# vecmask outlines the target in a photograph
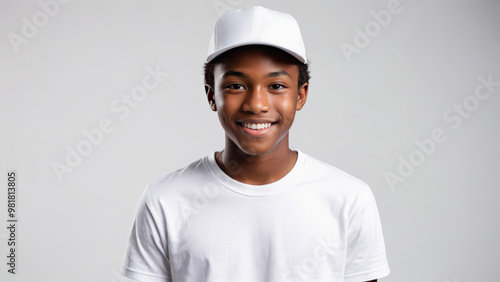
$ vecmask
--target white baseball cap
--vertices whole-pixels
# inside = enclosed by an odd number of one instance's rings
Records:
[[[288,53],[303,63],[307,63],[304,43],[301,34],[297,21],[290,15],[286,13],[272,10],[261,6],[257,6],[249,8],[236,10],[222,15],[217,21],[210,41],[207,59],[207,63],[228,50],[238,47],[248,45],[264,45],[278,48]]]

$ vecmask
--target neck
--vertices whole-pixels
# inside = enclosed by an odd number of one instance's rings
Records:
[[[231,140],[226,136],[225,150],[216,153],[215,157],[218,165],[227,175],[236,180],[247,184],[258,185],[268,184],[276,181],[282,178],[291,171],[295,164],[297,159],[297,152],[290,150],[288,142],[288,133],[272,150],[263,154],[255,155],[245,153]]]

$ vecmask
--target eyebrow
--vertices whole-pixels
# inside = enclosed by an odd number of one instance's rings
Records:
[[[280,71],[268,73],[266,76],[266,78],[276,77],[283,76],[283,75],[292,78],[290,74],[284,70],[280,70]]]
[[[291,78],[292,78],[290,74],[284,70],[279,70],[281,71],[271,72],[269,73],[264,77],[269,78],[283,76],[287,76]],[[225,78],[229,76],[234,76],[243,78],[247,78],[248,76],[242,72],[230,70],[223,74],[223,78]]]

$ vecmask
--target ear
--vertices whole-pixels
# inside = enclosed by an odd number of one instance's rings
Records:
[[[296,108],[297,111],[301,110],[304,105],[306,102],[308,94],[308,83],[304,83],[299,89],[298,94],[298,99],[297,103]]]
[[[205,84],[205,86],[204,84],[205,90],[210,107],[212,110],[213,111],[217,111],[217,110],[215,102],[214,94],[213,90],[209,86]]]

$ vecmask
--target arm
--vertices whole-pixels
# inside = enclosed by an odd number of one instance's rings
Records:
[[[346,262],[344,280],[347,282],[353,282],[364,281],[371,282],[388,275],[390,271],[387,262],[381,224],[374,196],[367,185],[361,189],[356,197],[356,202],[350,217],[349,222]]]
[[[167,227],[163,224],[164,220],[159,213],[157,213],[154,205],[150,197],[148,186],[144,191],[137,206],[136,215],[129,238],[129,242],[125,259],[121,269],[121,274],[127,277],[138,281],[163,282],[172,281],[170,270],[165,236]]]

